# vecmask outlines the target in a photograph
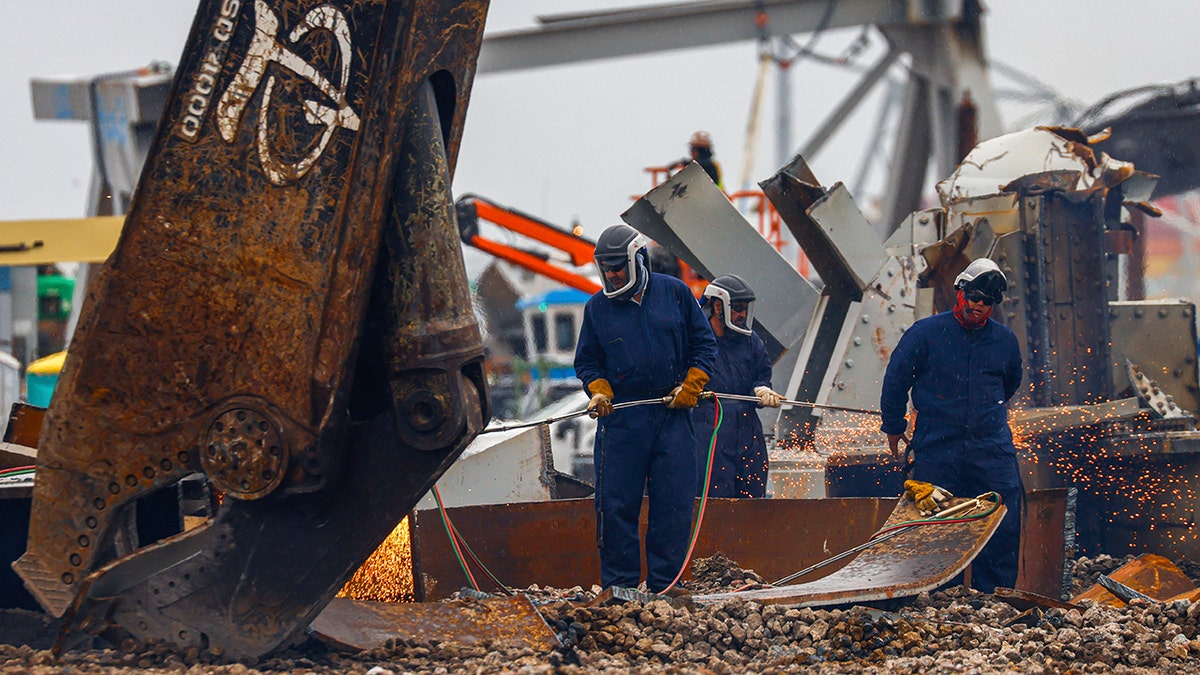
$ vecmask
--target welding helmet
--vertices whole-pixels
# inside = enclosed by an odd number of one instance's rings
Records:
[[[985,299],[989,305],[998,305],[1003,299],[1003,295],[1007,288],[1007,279],[996,263],[989,258],[980,258],[971,262],[955,279],[954,285],[955,289],[963,292],[964,297],[973,301],[972,295]]]
[[[603,292],[606,297],[623,299],[631,297],[644,288],[649,276],[649,257],[646,238],[629,225],[619,224],[608,227],[598,238],[594,251],[594,260],[603,283]],[[611,285],[606,272],[619,270],[628,270],[625,283],[618,288]]]
[[[720,299],[722,303],[722,319],[726,327],[744,335],[750,335],[753,319],[754,302],[756,298],[754,291],[745,280],[733,273],[716,277],[703,291],[703,306],[711,318],[714,309],[712,299]],[[733,313],[736,308],[739,314],[744,310],[744,317],[740,316],[735,320]]]
[[[689,140],[689,146],[693,148],[702,148],[711,149],[713,146],[712,140],[709,134],[704,131],[696,131]]]

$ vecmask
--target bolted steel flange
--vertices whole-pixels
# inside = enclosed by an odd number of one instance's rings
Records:
[[[287,467],[287,450],[278,424],[274,416],[243,401],[218,410],[205,433],[201,447],[201,464],[213,485],[232,497],[245,500],[254,500],[268,495],[280,485]]]

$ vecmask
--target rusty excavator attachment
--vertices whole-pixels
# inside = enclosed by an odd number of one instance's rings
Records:
[[[321,4],[296,0],[202,1],[120,242],[90,289],[41,437],[27,551],[13,566],[42,606],[65,622],[58,650],[87,632],[252,658],[291,644],[489,420],[480,335],[470,302],[450,187],[486,14],[487,0],[335,0]],[[204,522],[153,542],[139,541],[140,501],[202,475],[212,509]]]

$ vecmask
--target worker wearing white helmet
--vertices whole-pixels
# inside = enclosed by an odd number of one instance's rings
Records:
[[[721,401],[722,417],[718,435],[710,451],[710,443],[715,421],[715,401],[703,401],[693,410],[692,415],[698,439],[698,495],[703,495],[707,476],[709,498],[765,498],[768,462],[765,440],[757,408],[761,406],[778,408],[781,404],[781,396],[771,389],[771,363],[761,338],[753,332],[753,315],[756,296],[752,287],[738,275],[728,274],[714,278],[702,293],[702,307],[707,315],[717,341],[717,357],[708,386],[712,391],[758,397],[758,402],[731,400]]]
[[[980,258],[971,262],[955,279],[954,287],[959,293],[960,299],[955,308],[956,316],[964,323],[964,327],[980,327],[990,316],[994,306],[1002,302],[1004,293],[1007,289],[1007,279],[994,261],[987,258]]]
[[[1000,495],[1007,513],[998,529],[972,565],[972,586],[989,593],[999,586],[1012,587],[1016,581],[1023,493],[1006,405],[1018,390],[1022,375],[1022,359],[1016,337],[1009,328],[990,318],[996,306],[1001,303],[1008,286],[1006,277],[993,260],[981,258],[970,263],[954,280],[958,298],[953,309],[915,322],[902,336],[892,353],[884,377],[881,394],[882,426],[892,453],[898,457],[908,427],[907,414],[910,395],[916,419],[910,445],[913,456],[912,479],[944,488],[955,495],[973,497],[993,490]]]

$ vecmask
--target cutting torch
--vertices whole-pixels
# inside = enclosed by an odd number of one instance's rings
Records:
[[[504,424],[484,429],[479,434],[512,430],[559,422],[587,415],[592,411],[586,410],[582,410],[562,415],[548,417],[540,420],[511,424]],[[787,405],[837,411],[875,415],[881,415],[880,411],[783,399],[780,405]],[[700,394],[700,400],[715,398],[759,403],[760,399],[756,396],[705,391]],[[613,404],[614,411],[635,406],[669,403],[671,396],[665,396],[624,402]]]

